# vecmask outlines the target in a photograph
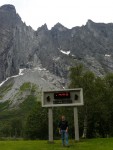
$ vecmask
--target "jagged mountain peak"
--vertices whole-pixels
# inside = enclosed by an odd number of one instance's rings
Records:
[[[58,22],[56,25],[53,26],[55,27],[51,28],[57,30],[62,31],[66,31],[68,29],[62,25],[62,24]]]
[[[89,19],[88,20],[86,24],[87,27],[90,27],[95,25],[96,23]]]
[[[41,30],[45,31],[48,31],[48,28],[46,22],[45,24],[38,28],[37,31],[43,31]]]
[[[89,19],[86,24],[86,26],[101,27],[99,28],[106,27],[104,28],[109,27],[113,27],[113,23],[105,23],[99,22],[95,22]]]
[[[0,11],[0,69],[0,81],[2,81],[8,77],[17,74],[20,67],[27,68],[25,67],[31,68],[35,66],[40,62],[43,67],[47,69],[54,74],[61,77],[67,78],[69,69],[69,67],[74,65],[79,62],[85,64],[89,69],[89,65],[93,71],[98,75],[105,74],[106,70],[113,71],[113,66],[112,68],[113,61],[112,56],[113,58],[113,41],[112,43],[113,35],[113,27],[109,27],[107,24],[105,28],[100,25],[101,24],[96,23],[89,19],[85,27],[76,27],[72,29],[65,28],[61,23],[57,23],[50,31],[45,23],[43,26],[42,26],[35,32],[26,26],[23,22],[18,19],[18,15],[13,13],[9,13],[6,11]],[[15,10],[15,8],[11,5],[3,5],[0,9]],[[109,70],[107,67],[104,66],[109,66]],[[109,59],[109,64],[108,62]]]
[[[90,19],[89,18],[86,24],[89,23],[93,23],[91,24],[95,23]]]
[[[8,4],[1,6],[0,9],[0,27],[5,28],[10,27],[11,28],[15,26],[17,24],[21,22],[21,18],[20,17],[16,12],[15,6]]]
[[[10,4],[6,4],[2,6],[1,5],[0,10],[8,11],[11,11],[16,12],[15,6]]]
[[[14,103],[20,100],[14,96],[18,93],[19,87],[26,82],[30,82],[37,85],[40,90],[45,89],[62,88],[67,86],[69,82],[68,79],[69,71],[70,67],[75,66],[82,63],[86,68],[94,72],[96,75],[101,76],[107,72],[113,72],[113,24],[96,23],[89,19],[85,26],[80,27],[76,27],[69,29],[64,26],[60,23],[58,23],[49,31],[46,24],[42,25],[36,32],[31,28],[26,26],[19,17],[13,5],[5,5],[0,8],[0,82],[4,83],[5,80],[9,81],[9,79],[13,79],[14,85],[8,93],[4,93],[1,99],[2,101],[13,99]],[[21,75],[20,72],[21,69],[24,70]]]

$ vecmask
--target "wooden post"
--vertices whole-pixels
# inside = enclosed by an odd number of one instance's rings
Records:
[[[49,142],[52,143],[53,143],[53,112],[52,108],[48,108],[48,124],[49,138]]]
[[[78,141],[79,141],[79,131],[78,118],[78,111],[77,107],[74,107],[74,120],[75,134],[75,140]]]

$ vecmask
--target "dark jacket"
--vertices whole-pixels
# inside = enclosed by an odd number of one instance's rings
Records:
[[[68,127],[68,123],[65,119],[64,121],[60,121],[59,124],[60,131],[61,130],[66,130]]]

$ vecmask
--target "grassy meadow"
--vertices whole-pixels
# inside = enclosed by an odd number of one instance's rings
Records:
[[[106,139],[97,139],[83,140],[79,141],[81,142],[70,141],[70,145],[69,149],[68,147],[62,147],[61,142],[62,141],[55,141],[54,144],[48,144],[48,142],[46,141],[36,140],[38,141],[29,141],[31,140],[27,141],[0,141],[0,149],[3,150],[61,150],[63,149],[68,150],[66,149],[75,150],[113,150],[113,138],[110,138]]]

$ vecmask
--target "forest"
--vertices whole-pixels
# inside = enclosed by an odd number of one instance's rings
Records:
[[[107,73],[107,74],[100,77],[96,76],[93,72],[90,71],[85,69],[83,65],[79,65],[74,67],[70,68],[70,72],[69,76],[70,82],[68,88],[83,88],[84,102],[84,106],[80,106],[78,109],[79,115],[79,127],[80,137],[83,138],[91,138],[104,137],[102,138],[109,137],[113,137],[113,73]],[[33,95],[30,95],[27,99],[25,103],[30,106],[29,107],[30,112],[23,116],[24,117],[19,116],[7,121],[4,125],[2,123],[2,128],[0,128],[0,137],[12,137],[16,138],[33,139],[48,139],[48,113],[47,108],[43,108],[41,104],[41,102],[37,102],[37,98]],[[74,138],[74,132],[73,111],[73,107],[59,107],[57,108],[53,108],[53,112],[54,112],[53,116],[54,120],[53,124],[54,128],[54,139],[58,139],[61,137],[58,133],[58,125],[60,118],[62,114],[65,115],[69,123],[69,134],[70,138]],[[25,105],[23,108],[25,109]],[[20,115],[22,115],[21,112]]]

